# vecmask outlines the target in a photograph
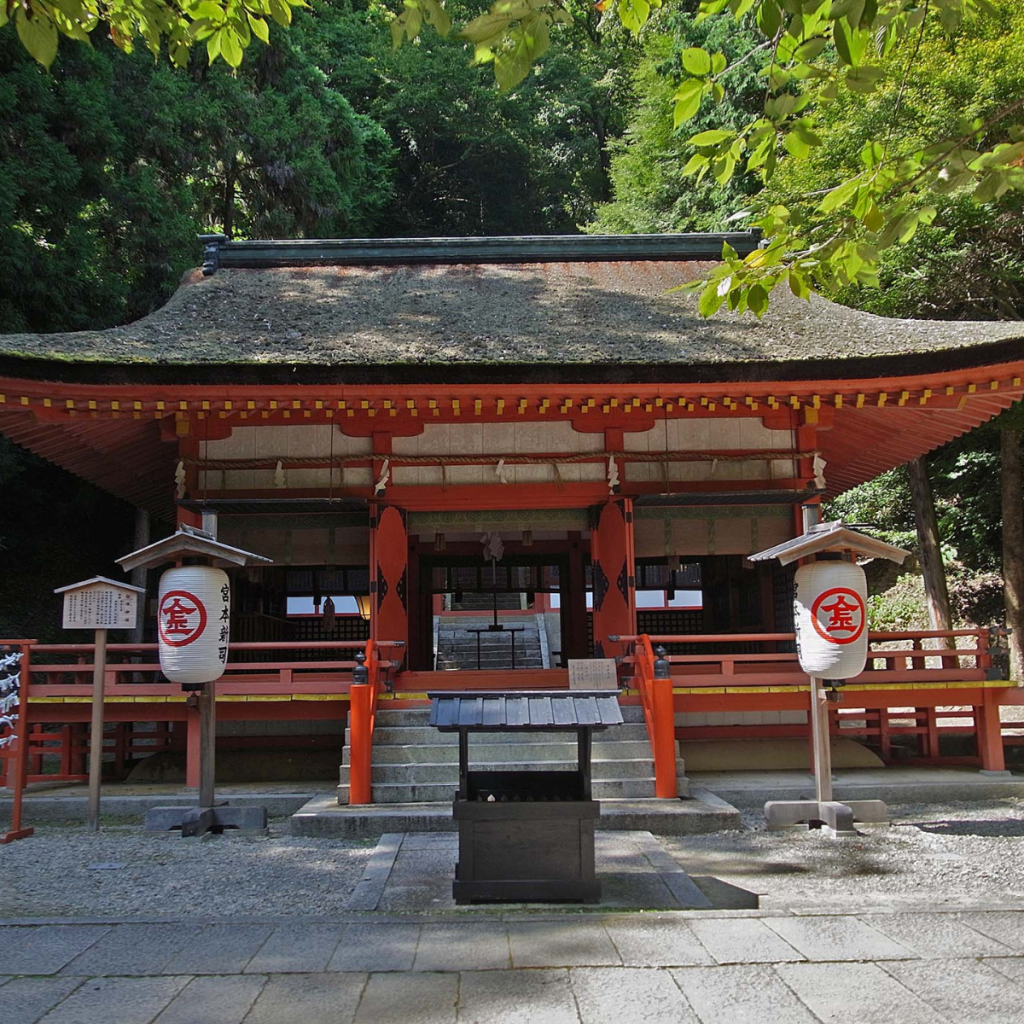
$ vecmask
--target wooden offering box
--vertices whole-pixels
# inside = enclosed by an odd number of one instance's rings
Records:
[[[452,808],[459,832],[459,858],[452,890],[456,903],[548,901],[596,902],[600,897],[600,884],[595,874],[594,829],[600,814],[600,803],[592,799],[591,772],[592,732],[623,722],[616,692],[578,691],[549,691],[432,693],[431,723],[441,731],[459,733],[460,783]],[[578,765],[575,771],[473,770],[469,769],[469,733],[576,732]]]

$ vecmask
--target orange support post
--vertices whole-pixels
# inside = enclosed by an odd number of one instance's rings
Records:
[[[594,657],[610,657],[615,652],[606,649],[610,635],[631,635],[636,631],[633,511],[631,499],[614,499],[599,508],[591,535],[591,548],[593,579],[593,617]]]
[[[975,727],[977,739],[978,753],[982,762],[982,770],[1002,772],[1006,770],[999,705],[992,703],[974,706]]]
[[[368,683],[354,683],[350,690],[349,726],[350,730],[350,772],[349,805],[371,804],[372,727],[372,686]]]
[[[652,701],[654,729],[653,746],[655,774],[655,797],[666,799],[674,799],[678,796],[676,771],[674,709],[671,678],[654,678],[653,683]]]

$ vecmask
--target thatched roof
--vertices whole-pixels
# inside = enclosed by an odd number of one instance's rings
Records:
[[[343,378],[360,368],[458,368],[501,379],[511,367],[560,366],[566,378],[583,379],[605,366],[604,376],[624,365],[687,375],[775,379],[781,376],[857,376],[935,368],[934,356],[943,353],[943,368],[1017,358],[1024,352],[1024,328],[1015,323],[900,320],[873,316],[815,297],[808,303],[779,288],[764,319],[724,312],[706,321],[697,314],[695,297],[670,289],[707,272],[709,262],[666,257],[654,247],[646,256],[633,245],[627,259],[615,258],[612,239],[606,239],[602,257],[568,246],[566,256],[523,253],[527,261],[469,262],[417,261],[404,252],[373,263],[372,256],[343,264],[267,266],[270,258],[245,267],[190,274],[165,306],[133,324],[106,330],[44,335],[0,335],[0,355],[95,364],[163,364],[180,368],[230,364],[266,367],[344,368]]]

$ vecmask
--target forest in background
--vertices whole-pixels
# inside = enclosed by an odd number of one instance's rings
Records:
[[[10,30],[0,30],[0,92],[5,112],[0,144],[0,332],[76,330],[132,321],[164,302],[184,270],[198,263],[197,233],[223,231],[236,237],[331,237],[716,230],[725,227],[761,183],[738,173],[725,184],[683,173],[693,131],[734,127],[757,112],[765,97],[754,70],[739,69],[727,98],[677,129],[672,98],[685,75],[680,55],[696,45],[737,59],[751,47],[754,27],[723,16],[696,23],[697,0],[679,0],[657,11],[637,37],[588,3],[570,4],[575,23],[552,33],[552,46],[515,91],[499,92],[489,68],[472,65],[464,43],[426,31],[415,44],[393,49],[386,7],[357,0],[315,1],[285,30],[270,26],[271,46],[251,48],[238,71],[195,52],[183,71],[141,50],[129,55],[97,37],[92,47],[65,41],[49,73],[31,59]],[[923,38],[911,67],[901,54],[873,96],[850,93],[829,106],[820,144],[811,158],[780,174],[770,189],[814,191],[832,186],[837,171],[855,165],[861,146],[898,105],[905,130],[940,130],[959,122],[969,98],[1024,95],[1024,7],[1015,0],[994,0],[995,15],[975,20],[955,41],[936,31]],[[1015,191],[982,205],[957,191],[934,197],[943,227],[923,225],[906,244],[884,252],[878,289],[844,289],[833,298],[884,315],[949,319],[1020,318],[1024,310],[1024,196]],[[1018,410],[934,453],[929,463],[956,616],[963,622],[1001,622],[999,431],[1022,428]],[[0,533],[5,560],[27,578],[72,577],[64,544],[40,544],[39,537],[68,537],[79,560],[106,567],[130,539],[126,509],[5,443],[0,452],[0,484],[9,496]],[[899,469],[831,503],[828,514],[875,525],[889,538],[915,548],[913,509],[905,470]],[[878,626],[925,625],[922,590],[913,569],[900,580],[878,578],[874,614]],[[28,607],[0,605],[0,632],[51,631]],[[481,1],[447,4],[463,21],[487,9]],[[64,525],[68,510],[85,513],[81,528],[69,534]]]

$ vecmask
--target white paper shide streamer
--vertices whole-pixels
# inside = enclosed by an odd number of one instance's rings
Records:
[[[159,581],[158,616],[159,657],[162,673],[172,682],[195,684],[213,682],[223,674],[228,654],[230,619],[230,585],[226,573],[214,566],[180,566],[165,572]]]
[[[21,652],[15,651],[0,656],[0,748],[8,747],[17,737],[18,708],[20,704],[20,666]]]
[[[797,648],[800,666],[807,674],[823,679],[849,679],[864,671],[868,648],[868,637],[866,603],[867,591],[864,570],[852,562],[821,560],[803,566],[795,573],[795,598],[794,602]]]

